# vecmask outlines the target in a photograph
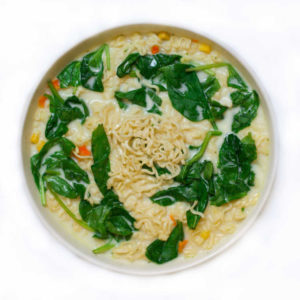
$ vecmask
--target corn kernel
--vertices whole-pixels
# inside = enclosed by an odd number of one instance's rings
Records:
[[[164,32],[160,32],[159,34],[158,32],[158,37],[162,40],[169,40],[170,39],[170,35],[168,33]]]
[[[200,235],[204,240],[208,239],[210,235],[210,231],[204,231],[200,233]]]
[[[45,141],[40,141],[39,144],[37,144],[36,148],[39,153],[40,151],[43,147],[45,145]]]
[[[37,144],[39,141],[39,133],[33,133],[30,139],[31,143],[33,144]]]
[[[208,54],[211,52],[211,46],[207,44],[202,43],[201,45],[200,43],[199,50]]]

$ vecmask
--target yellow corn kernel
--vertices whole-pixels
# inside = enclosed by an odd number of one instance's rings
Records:
[[[39,141],[39,133],[33,133],[30,139],[31,143],[33,144],[37,144]]]
[[[36,148],[39,153],[40,151],[43,147],[45,144],[45,140],[44,142],[43,140],[39,142],[36,147]]]
[[[202,231],[200,234],[200,235],[204,240],[208,239],[210,235],[210,231]]]
[[[211,52],[211,46],[207,44],[201,43],[199,47],[199,50],[208,54]]]
[[[169,40],[170,39],[170,35],[168,33],[164,32],[160,32],[159,34],[158,32],[158,37],[162,40]]]

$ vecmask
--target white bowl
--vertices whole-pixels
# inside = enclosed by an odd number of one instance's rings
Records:
[[[226,249],[243,236],[258,215],[265,203],[271,190],[275,175],[278,148],[277,143],[277,132],[274,120],[274,115],[269,98],[260,81],[254,73],[247,65],[233,50],[212,38],[190,30],[169,25],[151,24],[134,24],[130,25],[126,25],[106,30],[83,41],[68,51],[55,62],[42,78],[31,98],[28,102],[28,106],[23,125],[21,146],[24,174],[28,188],[29,193],[28,198],[34,209],[44,225],[55,237],[59,241],[75,253],[87,260],[101,267],[124,273],[143,275],[152,275],[168,273],[182,270],[201,263],[210,259]],[[117,260],[112,259],[104,255],[95,255],[77,240],[69,234],[54,220],[50,211],[41,206],[40,201],[39,194],[33,180],[30,168],[30,146],[28,139],[32,131],[32,126],[33,114],[35,110],[38,97],[42,94],[46,86],[48,79],[54,78],[65,65],[74,59],[80,54],[92,49],[108,40],[121,34],[129,34],[135,32],[145,33],[148,32],[159,32],[166,31],[180,36],[184,36],[199,40],[207,43],[217,50],[240,71],[241,74],[252,87],[253,89],[257,90],[260,96],[261,104],[266,114],[270,128],[270,155],[269,172],[267,181],[257,204],[238,228],[235,233],[229,236],[211,250],[202,255],[187,259],[179,258],[163,265],[157,265],[153,263],[122,263]]]

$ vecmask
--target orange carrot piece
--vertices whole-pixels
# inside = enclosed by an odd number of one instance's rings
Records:
[[[191,41],[195,43],[196,43],[200,42],[196,39],[192,39]]]
[[[151,49],[152,54],[157,54],[159,51],[160,50],[158,45],[153,45]]]
[[[178,247],[178,252],[181,253],[185,247],[188,242],[188,240],[182,240],[184,241],[180,241]]]
[[[53,81],[52,79],[52,83],[54,87],[54,88],[58,90],[60,87],[60,83],[58,79],[54,79]]]
[[[172,221],[174,226],[176,226],[177,223],[173,215],[171,213],[170,218]]]
[[[90,156],[91,154],[91,153],[84,144],[83,146],[80,146],[78,147],[79,151],[79,155],[82,156]]]
[[[45,107],[45,103],[47,99],[47,96],[46,98],[43,94],[39,99],[38,101],[38,105],[40,108],[44,108]]]

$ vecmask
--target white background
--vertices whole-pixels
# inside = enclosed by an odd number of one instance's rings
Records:
[[[158,1],[123,1],[119,0],[99,1],[16,1],[0,0],[0,132],[1,136],[0,153],[0,299],[201,299],[300,299],[300,198],[299,194],[300,96],[300,1],[264,1],[260,0],[244,1],[240,0],[222,1],[211,0],[199,1],[186,0]],[[34,213],[24,192],[19,151],[20,128],[25,104],[42,75],[61,54],[83,39],[107,28],[127,22],[149,22],[153,21],[185,26],[211,35],[228,44],[240,54],[256,72],[270,94],[277,116],[280,139],[280,153],[278,173],[271,197],[258,219],[244,237],[224,253],[202,265],[176,274],[153,277],[140,277],[123,275],[101,269],[77,257],[54,240],[42,226]]]

